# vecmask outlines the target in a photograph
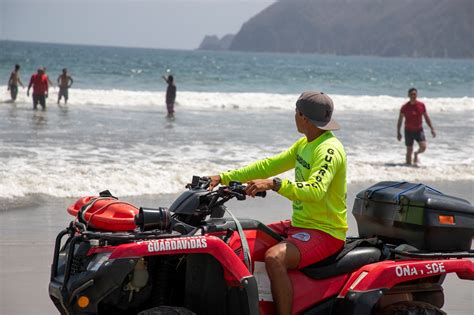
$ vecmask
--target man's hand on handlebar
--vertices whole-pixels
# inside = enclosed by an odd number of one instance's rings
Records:
[[[274,185],[273,180],[271,179],[258,179],[250,181],[247,184],[246,190],[245,191],[247,195],[252,197],[254,198],[258,192],[262,192],[273,189]]]
[[[218,185],[220,184],[221,179],[220,175],[214,175],[210,176],[206,176],[210,179],[210,182],[208,190],[211,191]]]

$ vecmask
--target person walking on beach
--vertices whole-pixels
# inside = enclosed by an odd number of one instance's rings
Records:
[[[295,118],[297,131],[304,135],[287,150],[277,155],[253,163],[245,167],[211,176],[211,190],[220,183],[228,185],[230,181],[247,182],[246,194],[254,198],[257,192],[272,190],[294,202],[291,220],[281,221],[268,226],[287,239],[269,248],[265,254],[265,264],[271,283],[271,289],[276,308],[276,314],[291,314],[292,307],[293,287],[286,270],[305,267],[334,254],[344,247],[347,229],[346,202],[346,155],[343,146],[331,131],[339,129],[339,125],[332,119],[333,103],[329,96],[321,92],[303,92],[296,103]],[[272,177],[295,168],[295,181]]]
[[[423,129],[423,117],[430,128],[433,138],[436,138],[436,133],[426,110],[425,104],[417,100],[417,88],[410,88],[408,92],[409,101],[401,107],[397,124],[397,138],[399,142],[402,138],[400,131],[403,119],[405,117],[405,128],[404,135],[405,133],[406,156],[406,164],[411,166],[412,162],[413,146],[415,139],[419,146],[418,150],[413,154],[413,162],[415,165],[419,163],[419,154],[425,152],[427,145],[425,135]]]
[[[8,81],[7,88],[10,92],[12,102],[15,102],[17,97],[18,91],[18,85],[21,85],[24,89],[24,85],[21,81],[19,72],[20,70],[20,65],[16,63],[14,70],[15,71],[12,71]]]
[[[27,96],[29,96],[29,92],[31,87],[33,86],[33,92],[32,96],[33,102],[33,109],[36,110],[38,103],[41,105],[43,110],[47,109],[46,108],[46,99],[48,96],[49,85],[48,84],[48,80],[44,72],[43,68],[38,68],[37,73],[32,75],[28,87],[27,92]]]
[[[57,79],[58,84],[59,88],[57,104],[59,105],[60,103],[61,98],[64,97],[64,103],[66,106],[68,99],[68,90],[72,85],[74,81],[73,81],[72,77],[68,75],[66,67],[62,70],[62,74],[59,75]]]
[[[168,111],[167,117],[169,118],[173,118],[174,116],[174,107],[176,96],[176,86],[174,82],[174,78],[172,75],[168,75],[168,77],[162,76],[162,77],[166,82],[168,84],[166,93],[166,97],[167,113]]]

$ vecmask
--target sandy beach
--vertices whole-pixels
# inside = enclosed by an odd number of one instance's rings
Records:
[[[48,286],[54,239],[57,233],[67,225],[71,218],[65,210],[75,199],[35,196],[30,199],[31,203],[13,207],[13,203],[3,202],[0,207],[0,314],[4,315],[23,314],[33,314],[38,315],[57,314],[56,310],[48,295]],[[271,192],[267,198],[250,200],[243,202],[234,201],[228,206],[238,217],[251,217],[268,223],[290,216],[290,203],[285,199]],[[448,276],[445,283],[445,305],[443,309],[450,315],[470,315],[474,309],[474,281],[459,280],[456,276]],[[461,197],[473,202],[473,182],[440,182],[427,184],[445,193]],[[152,207],[169,205],[176,195],[150,195],[135,197],[124,197],[120,198],[138,205]],[[348,184],[348,212],[351,212],[354,196],[358,192],[373,183]],[[357,235],[357,229],[353,216],[348,213],[349,229],[348,235]]]

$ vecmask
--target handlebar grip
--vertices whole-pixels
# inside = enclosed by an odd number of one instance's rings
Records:
[[[257,192],[256,195],[257,196],[264,198],[265,198],[267,193],[265,192],[267,191],[262,191],[264,192]]]

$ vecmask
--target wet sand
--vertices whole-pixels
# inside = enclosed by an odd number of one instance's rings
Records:
[[[59,231],[66,227],[71,218],[64,209],[76,199],[56,198],[41,196],[36,196],[21,204],[9,201],[0,201],[0,315],[25,314],[46,315],[58,313],[48,295],[48,286],[54,239]],[[289,217],[291,213],[289,201],[271,192],[268,198],[262,199],[249,200],[244,202],[233,201],[229,204],[229,208],[237,217],[251,217],[266,223]],[[445,305],[443,309],[450,315],[466,315],[474,313],[474,281],[459,280],[455,275],[447,277],[444,285],[445,291]],[[443,192],[466,199],[473,203],[474,197],[473,182],[442,182],[440,183],[425,183]],[[138,205],[151,207],[168,206],[176,195],[149,196],[127,197],[120,198]],[[357,229],[355,221],[350,213],[354,197],[357,192],[371,185],[366,183],[348,184],[348,208],[349,230],[348,235],[357,235]]]

